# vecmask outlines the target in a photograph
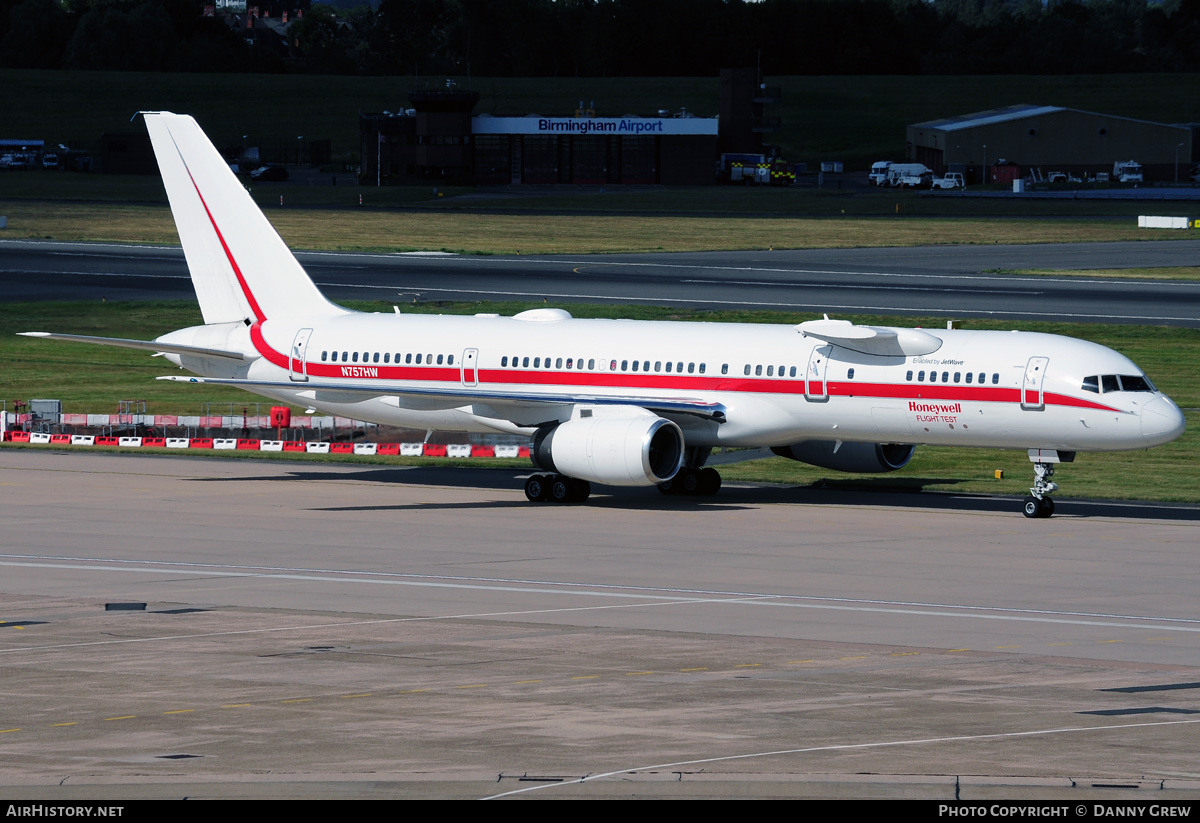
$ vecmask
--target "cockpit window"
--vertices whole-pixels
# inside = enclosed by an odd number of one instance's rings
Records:
[[[1123,391],[1132,392],[1154,392],[1155,388],[1148,378],[1141,375],[1120,375],[1120,382]]]
[[[1104,393],[1120,391],[1119,383],[1116,375],[1103,375],[1100,379]]]
[[[1099,376],[1089,376],[1084,378],[1082,385],[1082,390],[1095,393],[1099,393]]]

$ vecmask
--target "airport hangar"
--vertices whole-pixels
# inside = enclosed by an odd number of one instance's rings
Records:
[[[906,131],[906,158],[922,163],[939,175],[951,171],[963,172],[968,184],[983,182],[983,169],[990,169],[992,181],[1008,182],[1003,169],[1040,168],[1043,172],[1062,171],[1081,176],[1113,171],[1115,161],[1136,160],[1143,165],[1146,182],[1189,180],[1191,165],[1200,158],[1196,156],[1195,125],[1170,125],[1055,106],[1022,104],[909,125]]]

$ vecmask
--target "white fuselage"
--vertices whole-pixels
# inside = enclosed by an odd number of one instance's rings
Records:
[[[540,310],[516,317],[360,314],[267,320],[249,327],[238,324],[180,330],[160,339],[232,347],[260,355],[252,363],[235,366],[214,359],[168,355],[198,375],[290,382],[288,387],[247,388],[272,398],[377,423],[418,428],[523,433],[569,418],[580,403],[556,405],[536,402],[539,397],[623,398],[633,395],[717,404],[725,409],[721,419],[675,415],[689,446],[779,446],[814,439],[866,442],[1099,451],[1143,448],[1169,441],[1182,432],[1183,416],[1169,398],[1155,390],[1126,391],[1099,379],[1094,392],[1084,387],[1087,376],[1143,375],[1129,359],[1103,346],[1063,336],[1021,332],[924,330],[942,343],[935,353],[916,356],[866,354],[802,334],[793,326],[577,319],[556,310]],[[510,401],[501,411],[485,402],[404,396],[405,389],[496,392],[527,398],[528,411]],[[381,395],[364,399],[334,389],[350,385],[382,389]]]

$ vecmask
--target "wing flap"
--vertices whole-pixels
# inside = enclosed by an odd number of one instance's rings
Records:
[[[165,381],[227,385],[248,389],[271,389],[303,392],[306,397],[312,392],[324,400],[327,393],[341,397],[353,397],[358,400],[380,397],[396,397],[400,406],[423,409],[454,408],[468,404],[480,404],[497,408],[509,405],[537,406],[562,405],[633,405],[660,413],[688,414],[720,422],[725,421],[725,407],[721,404],[700,399],[625,395],[613,396],[567,393],[526,393],[470,388],[454,389],[401,386],[323,383],[317,385],[282,381],[267,381],[246,379],[165,376],[157,378]]]

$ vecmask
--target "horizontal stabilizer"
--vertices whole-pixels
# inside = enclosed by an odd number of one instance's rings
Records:
[[[305,387],[301,384],[285,381],[267,381],[231,378],[186,377],[173,375],[156,378],[167,381],[227,385],[248,389],[264,389],[309,392],[315,390],[319,395],[329,392],[353,396],[359,401],[376,397],[396,397],[421,401],[420,408],[451,408],[469,403],[482,403],[500,407],[511,404],[554,404],[627,405],[638,406],[662,414],[686,414],[721,422],[725,421],[725,407],[721,404],[694,399],[623,396],[616,397],[576,394],[531,394],[470,388],[432,388],[392,387],[384,385],[340,384],[323,383],[318,386]]]
[[[918,329],[857,325],[845,320],[833,320],[826,317],[822,319],[803,322],[795,327],[803,336],[816,338],[843,348],[867,354],[883,356],[909,356],[930,354],[938,350],[943,342],[940,338]]]
[[[161,353],[214,357],[243,361],[258,359],[258,354],[247,355],[242,352],[154,341],[147,341],[131,339],[39,332],[23,332],[20,336],[104,345]]]

